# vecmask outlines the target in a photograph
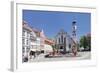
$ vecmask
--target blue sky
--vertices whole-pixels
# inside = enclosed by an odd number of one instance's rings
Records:
[[[77,37],[79,40],[80,36],[86,35],[86,34],[91,32],[91,15],[90,13],[86,13],[72,12],[66,12],[50,11],[44,11],[28,10],[23,10],[23,20],[25,20],[29,25],[30,26],[34,28],[38,28],[37,29],[41,30],[43,29],[46,36],[50,38],[54,37],[61,29],[64,29],[70,36],[72,33],[71,34],[72,30],[72,21],[75,20],[76,20],[77,24],[76,22],[77,28]]]

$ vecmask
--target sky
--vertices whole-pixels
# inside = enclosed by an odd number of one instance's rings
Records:
[[[62,29],[64,29],[64,31],[66,31],[71,37],[72,33],[72,23],[75,19],[77,28],[76,34],[77,32],[77,38],[80,39],[80,37],[87,34],[91,32],[91,15],[90,13],[86,13],[72,12],[62,12],[58,11],[60,12],[56,11],[47,11],[31,10],[23,10],[23,20],[27,22],[29,25],[30,26],[39,30],[43,30],[45,35],[49,38],[52,38],[56,36],[58,32]]]

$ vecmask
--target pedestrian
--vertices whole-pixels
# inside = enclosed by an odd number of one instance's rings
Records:
[[[36,57],[35,52],[36,51],[30,51],[30,56],[31,60],[34,55],[34,59]]]

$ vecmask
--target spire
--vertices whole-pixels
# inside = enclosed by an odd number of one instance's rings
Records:
[[[72,22],[72,36],[75,41],[76,41],[76,32],[77,28],[76,23],[77,23],[74,17],[74,20]]]
[[[45,38],[45,35],[43,29],[42,30],[40,33],[40,36],[43,38]]]

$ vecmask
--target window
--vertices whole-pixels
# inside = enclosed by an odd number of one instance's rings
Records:
[[[30,32],[27,32],[27,38],[30,38]]]
[[[25,51],[25,47],[22,48],[22,53],[26,52]]]
[[[28,46],[26,51],[29,52],[30,48]]]
[[[25,39],[22,39],[22,44],[25,45]]]
[[[59,39],[59,44],[60,42],[60,37]]]
[[[27,38],[27,43],[26,41],[27,45],[29,45],[29,42]]]
[[[63,44],[63,35],[61,35],[61,41]]]
[[[71,48],[71,44],[69,44],[69,48]]]
[[[64,39],[64,44],[66,44],[66,36]]]
[[[25,30],[23,30],[23,32],[22,36],[25,36]]]

